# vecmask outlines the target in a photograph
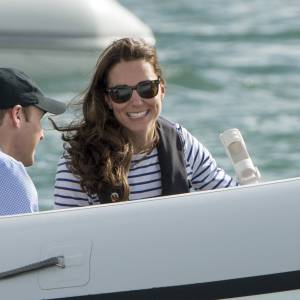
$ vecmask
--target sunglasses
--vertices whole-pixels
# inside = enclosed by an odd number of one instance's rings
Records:
[[[139,82],[137,85],[133,86],[123,85],[115,86],[111,88],[106,88],[105,92],[109,95],[114,102],[119,103],[124,103],[128,101],[131,97],[134,89],[135,90],[136,90],[139,96],[145,99],[149,99],[155,97],[158,93],[159,88],[160,78],[159,78],[155,80],[148,80]]]

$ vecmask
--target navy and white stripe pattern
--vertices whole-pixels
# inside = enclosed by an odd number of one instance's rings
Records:
[[[228,187],[237,185],[236,181],[217,166],[216,162],[206,148],[184,128],[177,124],[175,125],[182,138],[186,162],[186,166],[187,176],[193,190],[205,190]],[[129,200],[135,200],[160,196],[162,192],[161,175],[157,147],[152,152],[147,155],[139,154],[133,156],[128,177],[128,181],[130,188]],[[68,207],[74,207],[83,206],[91,204],[98,204],[101,202],[97,195],[89,195],[82,190],[79,183],[79,178],[77,178],[68,170],[66,160],[62,157],[59,162],[56,176],[55,191],[54,197],[56,209]]]
[[[161,175],[160,167],[158,157],[158,152],[156,147],[151,153],[146,156],[142,154],[134,155],[132,160],[130,169],[128,177],[128,181],[130,188],[130,192],[129,199],[134,200],[153,197],[160,196],[162,192]]]

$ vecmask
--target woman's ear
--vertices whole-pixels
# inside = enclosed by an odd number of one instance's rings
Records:
[[[163,101],[165,94],[165,89],[166,89],[164,84],[162,83],[160,84],[161,94],[161,98]]]
[[[105,97],[105,101],[108,106],[111,111],[112,109],[112,101],[106,94]]]

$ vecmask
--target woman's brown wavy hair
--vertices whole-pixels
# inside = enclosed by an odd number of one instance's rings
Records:
[[[129,186],[127,177],[133,152],[133,145],[121,124],[117,120],[105,101],[105,91],[108,75],[112,67],[122,61],[130,61],[142,59],[150,63],[153,67],[155,72],[161,79],[164,84],[162,72],[157,59],[156,49],[142,40],[127,38],[123,38],[112,43],[100,56],[97,62],[96,69],[89,86],[85,92],[81,101],[83,116],[81,120],[71,124],[64,128],[55,128],[65,133],[61,136],[64,142],[65,155],[69,162],[68,165],[73,174],[78,176],[82,189],[90,195],[101,195],[107,188],[115,187],[121,190],[122,194],[119,201],[128,200],[129,194]]]

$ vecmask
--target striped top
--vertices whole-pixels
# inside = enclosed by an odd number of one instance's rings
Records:
[[[194,137],[184,128],[176,123],[176,128],[181,135],[184,145],[184,151],[186,166],[187,178],[191,186],[191,190],[205,190],[228,187],[237,185],[236,181],[217,166],[216,162],[213,158],[208,150]],[[157,148],[154,148],[152,152],[147,155],[141,154],[133,155],[128,176],[128,180],[130,191],[129,200],[135,200],[160,196],[162,195],[161,174]],[[73,175],[68,168],[66,159],[63,156],[59,161],[57,170],[54,196],[55,202],[55,209],[70,207],[75,207],[101,203],[97,195],[89,195],[83,192],[79,182],[79,178]]]

